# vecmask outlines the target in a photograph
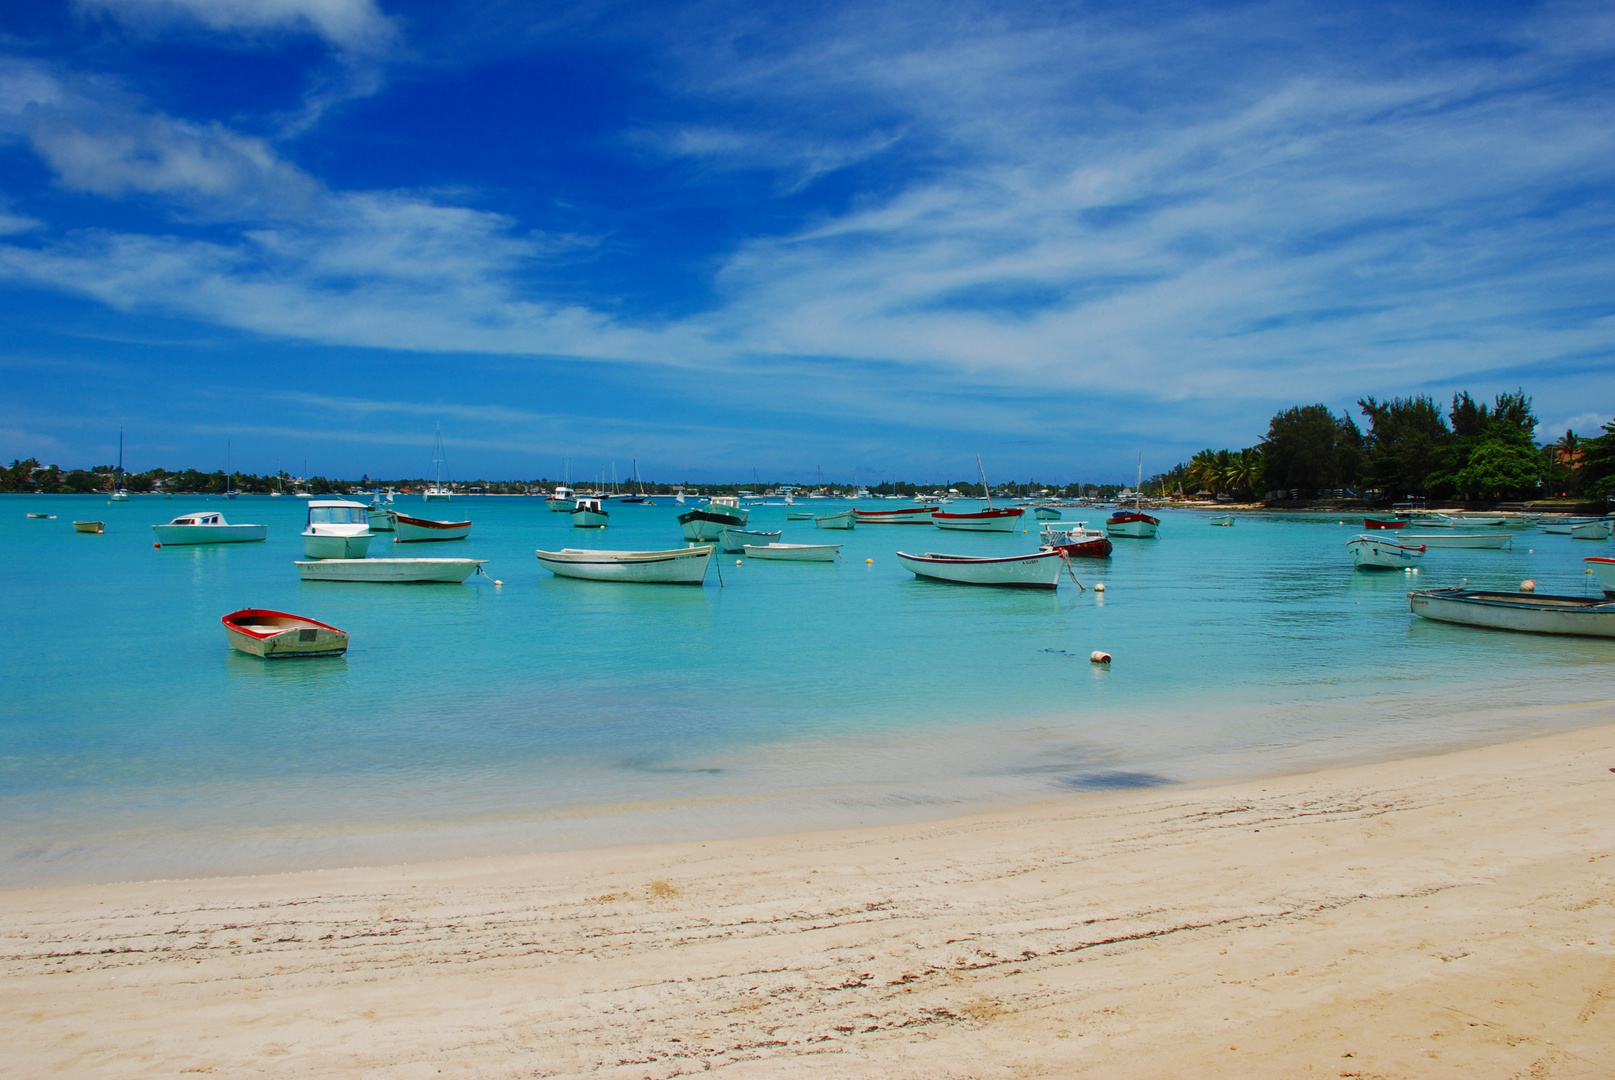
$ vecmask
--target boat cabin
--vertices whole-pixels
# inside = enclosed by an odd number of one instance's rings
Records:
[[[183,515],[172,520],[169,524],[179,526],[217,526],[227,524],[220,513],[197,513]]]
[[[369,508],[364,504],[349,501],[327,500],[315,500],[308,503],[308,522],[310,526],[325,524],[346,524],[369,525]]]

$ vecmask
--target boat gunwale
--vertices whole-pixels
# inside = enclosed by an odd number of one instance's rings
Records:
[[[319,628],[329,630],[346,636],[346,632],[332,625],[300,615],[268,609],[257,609],[249,608],[229,613],[221,617],[221,623],[229,629],[260,640],[264,640],[301,627],[289,626],[275,630],[259,631],[232,621],[243,616],[267,616],[292,620],[297,623],[306,624]]]

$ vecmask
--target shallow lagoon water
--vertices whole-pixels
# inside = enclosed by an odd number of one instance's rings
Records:
[[[459,587],[300,583],[300,499],[25,498],[0,496],[0,570],[13,614],[1,631],[0,882],[19,884],[254,871],[909,820],[1087,790],[1215,780],[1466,744],[1601,718],[1615,692],[1615,643],[1516,635],[1429,624],[1407,614],[1406,589],[1460,583],[1510,588],[1532,576],[1543,592],[1585,592],[1581,558],[1610,546],[1525,531],[1510,551],[1431,551],[1419,575],[1354,573],[1343,543],[1359,531],[1323,515],[1244,515],[1233,528],[1211,528],[1202,512],[1165,510],[1160,540],[1117,540],[1113,559],[1073,563],[1086,592],[1066,580],[1056,594],[962,588],[918,581],[891,558],[896,549],[992,554],[1034,550],[1037,532],[982,536],[895,525],[823,532],[771,505],[754,509],[750,528],[784,528],[786,542],[842,542],[842,563],[803,565],[723,560],[702,589],[568,582],[538,568],[534,547],[677,547],[676,505],[613,505],[608,530],[580,531],[536,498],[469,498],[400,510],[475,520],[470,541],[398,547],[397,554],[486,557],[488,574]],[[265,663],[229,650],[218,617],[246,605],[297,611],[349,630],[353,645],[343,659]],[[150,525],[203,506],[271,527],[267,543],[153,550]],[[73,518],[106,520],[105,536],[73,533]],[[1087,662],[1094,648],[1115,655],[1108,670]],[[383,536],[371,554],[395,554]]]

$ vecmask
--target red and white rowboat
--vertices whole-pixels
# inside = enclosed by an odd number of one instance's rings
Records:
[[[928,506],[916,506],[907,508],[887,510],[868,510],[855,508],[853,512],[858,523],[863,524],[902,524],[931,525],[933,508]]]
[[[238,651],[266,659],[299,658],[342,655],[348,648],[349,634],[330,625],[300,616],[266,609],[243,609],[221,617],[231,646]]]
[[[456,540],[467,537],[472,525],[472,521],[452,522],[422,519],[393,511],[396,532],[395,543]]]
[[[1068,525],[1045,524],[1040,542],[1043,547],[1064,552],[1069,557],[1092,558],[1108,558],[1112,553],[1113,545],[1102,531],[1087,528],[1085,522],[1075,522]]]
[[[1023,508],[990,509],[967,513],[953,513],[940,510],[931,511],[930,519],[939,528],[958,531],[996,532],[1013,532],[1019,520],[1025,512]]]
[[[1155,538],[1160,521],[1152,516],[1134,511],[1120,511],[1107,519],[1106,526],[1107,533],[1113,537],[1142,538]]]
[[[961,584],[1044,589],[1056,589],[1065,562],[1062,552],[1046,548],[1034,554],[1005,557],[978,557],[933,553],[918,555],[897,552],[896,556],[900,563],[918,576],[932,580]]]

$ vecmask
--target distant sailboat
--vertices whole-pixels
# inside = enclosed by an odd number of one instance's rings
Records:
[[[123,429],[120,427],[119,457],[115,477],[115,487],[111,497],[111,501],[128,501],[128,493],[124,490],[123,479],[124,472],[123,467]]]
[[[234,500],[238,495],[231,487],[231,475],[232,471],[231,458],[231,442],[227,439],[227,465],[225,477],[224,498]]]
[[[442,475],[445,456],[441,431],[441,422],[437,426],[433,460],[435,471],[435,482],[427,488],[424,494],[424,501],[451,501],[451,492],[442,484]]]

